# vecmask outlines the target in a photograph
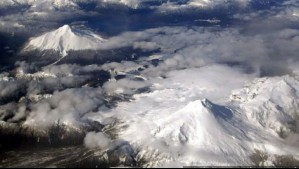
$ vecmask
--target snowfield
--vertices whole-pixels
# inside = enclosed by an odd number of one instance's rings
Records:
[[[252,166],[253,162],[250,158],[257,150],[263,152],[269,153],[269,158],[273,155],[291,155],[298,157],[298,149],[292,146],[297,142],[286,138],[297,137],[296,125],[298,122],[298,112],[296,107],[298,107],[298,78],[291,76],[274,77],[256,79],[252,82],[242,83],[233,87],[229,84],[216,86],[214,88],[208,83],[209,78],[197,76],[198,72],[206,70],[202,69],[184,70],[170,73],[171,85],[163,85],[163,79],[158,80],[152,87],[152,92],[140,94],[135,94],[133,101],[129,102],[119,103],[115,109],[98,112],[102,116],[92,115],[88,118],[102,122],[106,119],[117,118],[121,123],[116,127],[119,131],[119,138],[129,141],[136,148],[142,150],[139,157],[148,160],[147,166],[177,167],[188,166]],[[213,97],[216,103],[211,100],[203,98],[204,95],[212,96],[212,93],[221,91],[223,94],[221,98]],[[273,165],[273,161],[270,160],[260,165]],[[215,66],[208,69],[226,69],[224,68]],[[209,77],[220,77],[215,74],[210,74]],[[241,88],[236,90],[231,88]],[[228,92],[224,92],[225,88]]]

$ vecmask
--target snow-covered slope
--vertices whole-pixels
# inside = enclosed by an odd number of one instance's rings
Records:
[[[100,36],[95,34],[90,31],[81,30],[77,30],[72,28],[68,25],[65,25],[54,31],[47,33],[35,38],[32,38],[28,43],[25,48],[25,51],[36,50],[44,51],[49,50],[53,50],[58,52],[63,56],[67,56],[68,52],[68,51],[73,50],[73,51],[84,50],[94,50],[98,49],[105,40],[101,37]]]
[[[239,109],[246,114],[246,116],[255,126],[259,126],[262,128],[280,136],[281,137],[286,137],[287,134],[295,130],[296,130],[296,124],[298,120],[299,110],[298,112],[299,104],[299,84],[298,80],[294,77],[288,76],[280,77],[264,78],[255,80],[252,84],[245,88],[237,91],[233,92],[231,98],[233,102],[237,103]]]
[[[253,166],[252,156],[257,151],[264,152],[270,156],[281,155],[292,155],[298,159],[297,149],[290,143],[289,138],[299,139],[297,133],[298,115],[299,97],[299,83],[296,77],[290,76],[258,78],[252,83],[242,85],[238,80],[232,81],[238,89],[231,91],[232,85],[227,88],[219,81],[219,85],[213,86],[209,82],[213,76],[218,80],[224,72],[222,67],[218,74],[209,70],[199,69],[176,71],[168,75],[166,79],[159,80],[151,87],[152,91],[147,93],[136,94],[131,102],[121,103],[114,109],[108,111],[121,122],[117,128],[119,137],[129,142],[140,150],[139,157],[149,162],[144,166],[174,166],[178,167],[187,166],[208,166],[212,165],[221,166]],[[89,117],[104,123],[107,117],[100,117],[104,114],[108,116],[107,112],[100,112]],[[227,101],[210,96],[216,92]],[[272,165],[274,158],[265,163],[260,165]],[[205,99],[201,97],[206,95],[213,99]],[[220,69],[218,66],[212,69]],[[232,93],[230,98],[228,92]]]
[[[123,123],[119,129],[120,131],[119,137],[128,141],[142,151],[140,152],[139,156],[149,162],[145,165],[149,167],[156,166],[163,166],[167,167],[172,166],[178,167],[187,166],[208,166],[212,165],[223,166],[252,165],[249,158],[250,154],[254,153],[254,145],[259,143],[262,140],[258,134],[254,133],[256,140],[251,140],[245,133],[255,131],[247,126],[246,122],[242,123],[240,115],[227,107],[214,104],[207,99],[191,101],[186,103],[183,100],[171,103],[176,98],[170,99],[170,90],[167,96],[167,92],[143,94],[135,98],[138,99],[130,105],[121,104],[116,111],[120,111],[116,118],[120,118]],[[169,102],[164,100],[169,97]],[[148,99],[154,99],[151,103]],[[144,105],[149,101],[149,105]],[[144,111],[140,107],[145,107]]]
[[[242,135],[242,129],[232,125],[234,121],[233,112],[226,107],[217,105],[206,99],[191,102],[181,109],[169,115],[169,117],[157,121],[157,126],[154,131],[154,135],[157,139],[162,140],[168,145],[177,146],[183,148],[184,146],[187,150],[180,150],[176,153],[182,153],[184,157],[174,157],[184,165],[199,165],[203,166],[210,165],[237,165],[238,163],[249,164],[251,163],[246,159],[247,153],[252,151],[245,142],[249,141]],[[229,154],[230,158],[223,158],[223,154]],[[207,156],[208,154],[212,155],[213,159]],[[202,153],[201,154],[197,154],[196,150]],[[236,149],[235,147],[243,147],[243,148]],[[243,141],[238,139],[243,137]]]

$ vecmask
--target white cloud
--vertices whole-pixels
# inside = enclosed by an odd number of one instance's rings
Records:
[[[110,144],[111,146],[111,140],[103,133],[99,133],[91,132],[87,134],[84,140],[84,144],[87,148],[92,149],[100,148],[101,149],[109,148]]]
[[[0,84],[0,98],[1,100],[6,98],[9,97],[13,97],[17,95],[18,95],[18,93],[22,88],[24,84],[22,81],[1,81]]]
[[[141,2],[145,0],[103,0],[103,2],[108,3],[117,3],[126,5],[133,8],[138,8],[140,4],[141,3],[143,3]]]
[[[59,120],[63,123],[68,124],[66,125],[74,126],[78,127],[78,124],[80,124],[80,119],[86,114],[91,112],[95,109],[104,104],[104,102],[102,90],[99,88],[96,89],[92,88],[81,88],[79,89],[68,89],[61,92],[55,92],[52,97],[36,104],[32,105],[32,110],[27,118],[25,124],[30,126],[37,127],[41,127],[45,128],[50,126]]]
[[[162,12],[170,11],[185,10],[187,11],[193,8],[202,9],[212,9],[215,7],[226,7],[232,4],[238,5],[238,7],[242,8],[247,7],[247,5],[252,1],[250,0],[188,0],[184,3],[173,1],[166,1],[166,2],[161,4],[160,6],[156,7],[159,11],[164,11]]]
[[[117,81],[116,80],[112,80],[104,84],[103,89],[109,94],[130,94],[130,95],[135,93],[137,89],[143,88],[148,86],[147,82],[142,82],[134,80],[126,79],[122,79]]]

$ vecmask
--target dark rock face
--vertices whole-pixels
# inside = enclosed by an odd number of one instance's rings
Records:
[[[135,159],[135,154],[136,154],[131,146],[127,141],[118,140],[114,142],[114,146],[110,149],[107,152],[108,161],[114,164],[117,164],[117,166],[121,166],[121,165],[125,166],[129,166],[133,167],[136,166],[137,162]]]
[[[22,149],[32,148],[39,149],[51,147],[62,147],[69,146],[82,145],[86,133],[83,129],[81,130],[75,130],[64,125],[60,123],[53,124],[49,129],[45,130],[39,130],[28,127],[22,125],[2,122],[0,126],[0,137],[1,135],[0,144],[0,152],[4,151]]]
[[[109,150],[109,153],[102,153],[101,150],[96,149],[92,150],[88,150],[82,146],[73,146],[61,148],[52,148],[40,150],[26,150],[14,152],[6,152],[0,155],[0,159],[3,161],[0,163],[0,167],[52,167],[75,168],[98,168],[117,167],[121,166],[130,167],[136,167],[136,162],[134,159],[134,154],[129,154],[130,146],[128,145],[124,145],[119,148],[115,150]],[[15,163],[16,160],[19,163]]]
[[[132,147],[127,141],[119,140],[115,139],[107,150],[97,149],[86,149],[83,145],[83,141],[88,130],[93,131],[101,132],[104,127],[105,126],[97,122],[90,121],[88,126],[83,127],[81,130],[74,130],[63,124],[58,122],[45,131],[38,131],[35,129],[14,124],[7,125],[5,124],[1,124],[0,129],[0,153],[1,151],[0,160],[0,167],[47,167],[51,166],[60,167],[73,167],[94,168],[127,166],[128,167],[136,167],[138,163],[135,158],[137,154]],[[18,160],[18,164],[14,162]]]

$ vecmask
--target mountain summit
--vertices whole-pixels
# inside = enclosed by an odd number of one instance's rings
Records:
[[[27,44],[25,48],[26,51],[37,50],[44,51],[49,50],[53,50],[58,52],[64,57],[68,55],[68,51],[91,50],[97,50],[105,40],[101,37],[90,31],[86,30],[78,30],[73,28],[68,25],[65,25],[54,31],[46,33],[38,37],[32,38]]]

